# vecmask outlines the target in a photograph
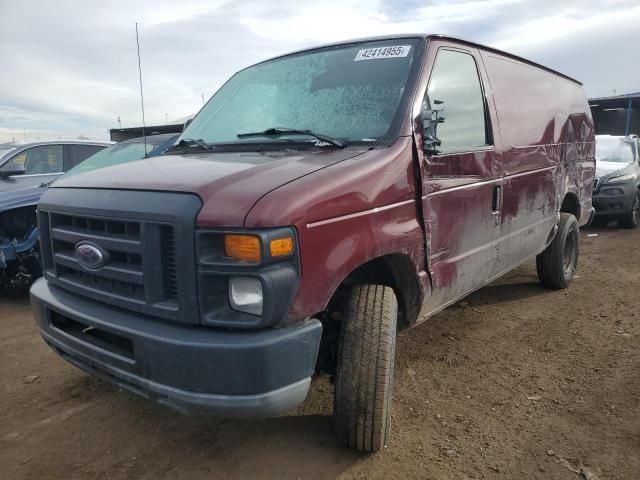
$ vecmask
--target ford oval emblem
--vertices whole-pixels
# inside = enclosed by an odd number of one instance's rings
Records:
[[[75,250],[76,257],[80,263],[82,265],[87,268],[94,269],[100,268],[106,264],[108,260],[108,253],[99,246],[90,242],[81,242],[76,245]]]

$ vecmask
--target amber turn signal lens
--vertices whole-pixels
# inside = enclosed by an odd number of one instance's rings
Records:
[[[226,234],[224,238],[225,255],[229,257],[250,262],[259,262],[261,259],[260,241],[258,237],[253,235]]]
[[[270,241],[270,253],[272,257],[277,257],[288,256],[293,253],[293,237],[287,237],[285,238],[275,239]]]

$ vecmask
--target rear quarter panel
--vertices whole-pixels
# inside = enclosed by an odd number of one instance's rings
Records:
[[[594,126],[586,97],[580,85],[573,81],[533,65],[483,50],[482,55],[496,105],[502,147],[503,205],[499,265],[505,270],[545,248],[557,219],[563,200],[567,194],[573,194],[580,204],[579,221],[582,225],[588,221],[591,208],[591,195],[595,171],[594,148]]]

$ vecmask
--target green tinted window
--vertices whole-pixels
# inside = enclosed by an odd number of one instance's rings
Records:
[[[134,143],[127,143],[117,144],[103,150],[90,157],[67,172],[66,176],[72,175],[93,170],[123,163],[143,158],[145,154],[145,147],[143,143],[138,142]]]

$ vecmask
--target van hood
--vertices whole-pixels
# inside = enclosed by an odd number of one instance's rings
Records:
[[[626,169],[632,163],[627,163],[604,161],[596,161],[596,177],[602,177]]]
[[[209,227],[241,227],[249,210],[261,197],[280,186],[321,169],[364,153],[366,148],[350,148],[341,149],[327,149],[310,151],[202,153],[182,155],[164,155],[111,166],[58,179],[51,188],[117,189],[126,190],[145,190],[196,193],[202,200],[204,205],[198,216],[198,225]]]

